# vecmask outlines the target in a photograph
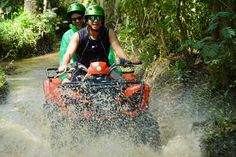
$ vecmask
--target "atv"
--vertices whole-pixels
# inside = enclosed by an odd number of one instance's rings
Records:
[[[159,131],[158,124],[148,109],[148,101],[150,90],[149,85],[142,81],[140,73],[135,73],[141,63],[132,63],[124,61],[118,64],[114,64],[109,67],[106,62],[99,61],[97,62],[92,62],[88,68],[78,62],[69,64],[65,72],[70,74],[71,78],[69,82],[62,82],[59,76],[62,75],[57,73],[57,68],[47,68],[47,80],[44,81],[43,86],[46,101],[44,106],[51,117],[51,121],[55,122],[57,118],[53,117],[52,111],[59,113],[62,115],[60,120],[65,119],[71,119],[78,126],[90,126],[91,133],[92,132],[100,133],[110,129],[119,128],[122,132],[131,130],[131,136],[136,142],[149,145],[156,148],[160,145],[159,136]],[[122,75],[118,75],[117,69],[123,69]],[[58,125],[52,125],[57,129],[58,129]]]

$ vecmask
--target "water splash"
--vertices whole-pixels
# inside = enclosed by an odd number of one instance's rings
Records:
[[[15,123],[8,120],[1,119],[0,122],[1,126],[0,127],[0,144],[1,142],[0,149],[0,156],[15,157],[39,157],[48,156],[49,153],[47,141],[42,142],[43,139],[42,139],[34,134],[28,129],[20,125]]]
[[[62,157],[97,157],[101,156],[116,157],[152,157],[156,156],[163,157],[200,157],[201,153],[199,143],[200,133],[192,131],[192,123],[204,120],[206,116],[200,108],[199,104],[206,101],[204,99],[200,101],[196,101],[195,96],[195,86],[187,87],[177,83],[163,82],[160,81],[154,84],[150,101],[150,110],[154,115],[160,126],[161,138],[162,146],[159,151],[154,151],[148,146],[140,144],[134,144],[128,137],[122,138],[117,133],[106,134],[98,137],[90,136],[85,129],[83,133],[78,134],[76,130],[72,131],[69,126],[61,135],[63,139],[66,143],[63,148],[58,150],[57,156]],[[51,136],[50,127],[42,122],[43,116],[42,107],[44,99],[42,92],[42,81],[45,77],[44,69],[52,65],[57,64],[57,59],[54,54],[42,57],[38,57],[28,60],[23,60],[16,63],[18,67],[17,75],[12,75],[9,80],[10,92],[6,101],[6,105],[1,105],[0,117],[0,156],[15,157],[51,157],[53,153],[51,147]]]
[[[198,139],[199,138],[195,136],[197,135],[191,134],[187,135],[178,135],[170,139],[169,140],[166,146],[164,146],[162,151],[160,155],[160,157],[199,157],[201,156],[201,152],[200,147],[199,148],[200,143]]]

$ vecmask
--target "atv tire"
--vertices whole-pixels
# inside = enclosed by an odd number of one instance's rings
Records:
[[[144,113],[138,117],[137,117],[135,121],[136,123],[135,129],[136,135],[135,139],[137,143],[148,145],[154,149],[154,150],[158,150],[160,146],[160,134],[158,122],[156,121],[151,113],[147,112],[145,113]]]
[[[65,142],[62,136],[64,132],[64,129],[65,119],[62,114],[60,109],[57,104],[55,104],[46,103],[43,107],[45,117],[44,118],[47,122],[49,126],[49,132],[51,147],[52,156],[58,156],[58,154],[65,144]]]

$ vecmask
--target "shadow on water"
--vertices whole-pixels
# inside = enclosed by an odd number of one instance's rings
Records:
[[[72,130],[68,127],[64,132],[60,133],[62,140],[66,141],[66,144],[58,150],[57,157],[97,157],[101,156],[114,157],[152,157],[156,156],[165,157],[201,157],[200,143],[201,131],[193,131],[192,126],[194,122],[200,122],[205,120],[208,114],[207,109],[198,104],[207,103],[209,100],[196,96],[199,90],[204,88],[204,84],[199,81],[199,85],[194,83],[188,86],[175,80],[171,75],[162,76],[163,80],[159,79],[154,85],[151,93],[150,104],[150,110],[154,115],[160,126],[162,148],[158,151],[153,151],[150,147],[143,145],[136,145],[127,138],[120,138],[120,135],[112,132],[98,137],[90,136],[85,129],[84,132],[76,134],[76,131]],[[45,71],[47,67],[55,67],[58,63],[57,53],[43,56],[15,62],[14,63],[17,68],[15,72],[11,75],[7,76],[9,91],[4,104],[0,106],[0,156],[15,157],[52,157],[50,135],[50,127],[45,123],[42,109],[44,102],[42,83],[46,76]]]

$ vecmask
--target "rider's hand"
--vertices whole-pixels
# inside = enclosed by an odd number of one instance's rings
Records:
[[[120,59],[120,64],[126,65],[129,64],[142,64],[142,62],[138,60],[134,60],[132,61],[125,59]]]
[[[65,65],[61,65],[60,67],[59,65],[58,72],[60,73],[64,72],[66,70],[67,66]]]
[[[131,61],[126,59],[120,58],[120,64],[125,65],[126,64],[130,64],[131,62]]]

